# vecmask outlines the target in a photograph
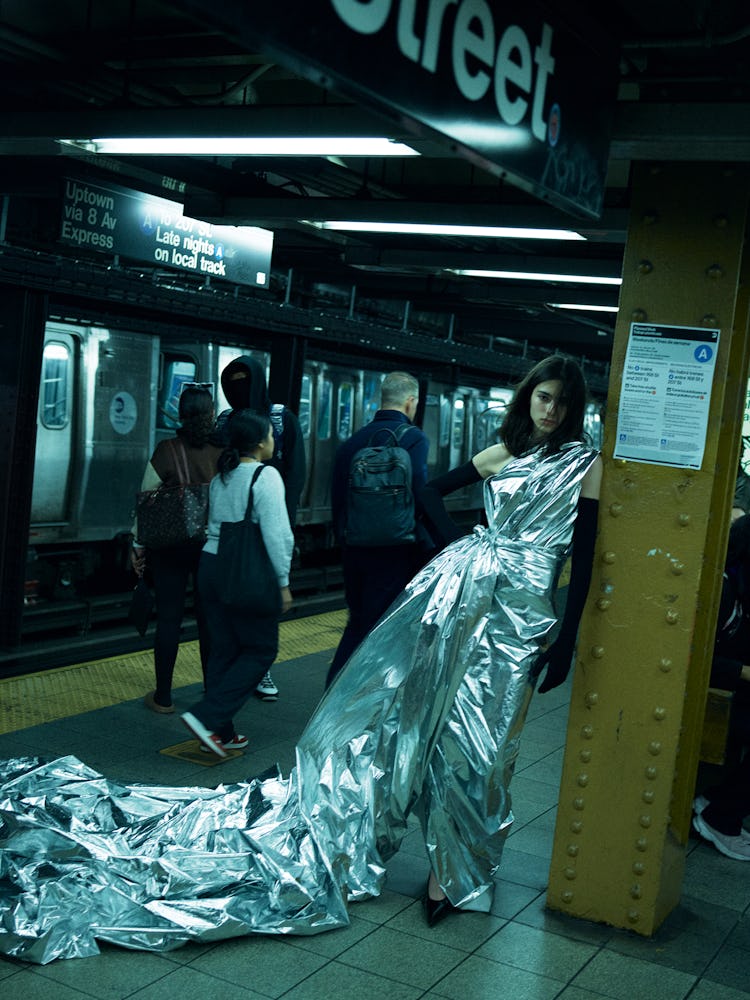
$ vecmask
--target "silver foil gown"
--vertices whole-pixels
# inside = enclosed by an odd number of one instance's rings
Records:
[[[399,848],[411,811],[419,815],[433,869],[454,904],[470,904],[490,886],[512,818],[508,788],[518,751],[520,733],[533,688],[539,647],[553,638],[557,618],[551,598],[571,539],[581,481],[596,454],[576,443],[549,457],[532,454],[513,460],[483,486],[488,524],[446,548],[416,576],[351,658],[321,702],[299,740],[296,766],[286,780],[275,773],[215,789],[122,785],[108,781],[72,756],[49,762],[26,758],[0,762],[0,952],[36,962],[96,954],[98,940],[138,949],[167,951],[190,941],[210,941],[253,933],[316,933],[348,923],[348,903],[381,891],[387,859]]]

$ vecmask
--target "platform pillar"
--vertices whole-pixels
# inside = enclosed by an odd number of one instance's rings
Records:
[[[47,310],[46,295],[0,283],[0,649],[13,649],[20,643],[24,592],[24,578],[29,529],[36,435],[36,420],[44,331]]]
[[[594,574],[580,632],[547,902],[550,909],[650,935],[679,902],[720,588],[737,466],[748,369],[748,291],[750,261],[742,249],[748,234],[749,168],[706,164],[635,164],[630,220],[606,414],[603,454],[605,466]],[[613,459],[624,362],[632,322],[720,329],[704,458],[699,471]]]

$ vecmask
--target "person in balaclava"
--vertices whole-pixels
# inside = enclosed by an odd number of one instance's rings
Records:
[[[223,411],[219,416],[215,433],[219,443],[225,445],[227,441],[227,422],[234,410],[250,409],[271,419],[274,431],[275,447],[274,457],[269,461],[281,474],[285,486],[286,504],[290,522],[294,529],[297,509],[306,474],[306,460],[303,436],[297,416],[284,404],[273,404],[269,397],[264,366],[252,356],[241,356],[232,360],[223,370],[221,376],[222,389],[231,409]]]
[[[269,461],[279,472],[284,483],[286,504],[290,525],[294,529],[297,510],[306,475],[306,459],[303,434],[297,416],[285,405],[271,402],[268,391],[264,365],[248,354],[236,358],[226,365],[221,374],[222,389],[231,409],[223,411],[218,418],[213,440],[224,447],[228,442],[228,426],[234,411],[250,409],[271,419],[275,444],[274,455]],[[273,701],[278,698],[278,689],[268,672],[256,689],[256,693],[262,700]]]

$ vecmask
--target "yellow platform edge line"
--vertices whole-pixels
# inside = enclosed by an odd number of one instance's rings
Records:
[[[154,687],[153,650],[147,649],[128,654],[103,658],[0,680],[0,736],[47,722],[67,718],[90,711],[141,698]],[[346,611],[333,611],[306,618],[282,622],[280,626],[278,664],[310,654],[333,650],[337,645],[346,620]],[[198,641],[191,641],[180,644],[173,681],[174,690],[199,683],[202,679]]]

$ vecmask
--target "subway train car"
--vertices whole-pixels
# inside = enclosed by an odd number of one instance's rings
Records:
[[[218,413],[228,405],[221,390],[220,372],[238,353],[251,353],[269,368],[271,354],[217,343],[165,341],[155,336],[119,329],[49,322],[46,328],[41,377],[26,587],[27,605],[121,591],[129,585],[128,549],[135,497],[147,462],[157,441],[175,433],[181,385],[196,381],[212,385]],[[308,473],[299,508],[297,532],[298,565],[321,565],[336,558],[331,527],[330,484],[333,458],[338,445],[372,417],[378,407],[383,370],[309,359],[305,363],[299,400],[287,401],[298,413],[307,451]],[[493,442],[512,390],[509,385],[487,388],[464,385],[453,386],[428,380],[423,383],[422,425],[430,441],[428,472],[432,477],[467,460],[470,455]],[[471,522],[481,507],[481,489],[475,487],[458,492],[448,500],[455,518]],[[586,422],[595,444],[602,438],[598,408],[592,403]]]

